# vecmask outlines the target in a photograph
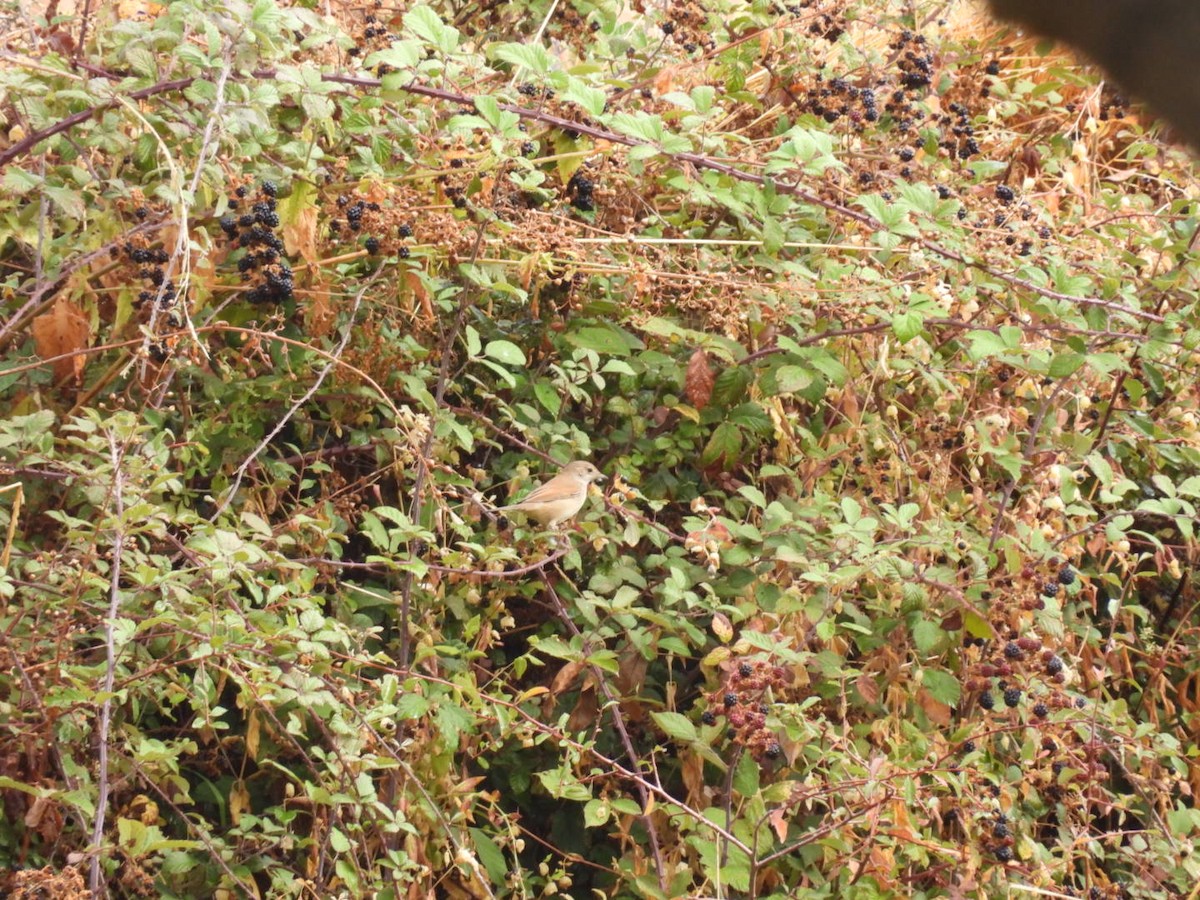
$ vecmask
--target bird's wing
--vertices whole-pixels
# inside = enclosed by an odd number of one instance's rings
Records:
[[[556,484],[557,477],[536,488],[518,502],[500,508],[504,509],[511,509],[525,504],[546,502],[564,498],[575,493],[574,491],[567,491],[562,484]]]

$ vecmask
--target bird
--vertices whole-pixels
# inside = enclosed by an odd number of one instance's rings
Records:
[[[577,460],[567,463],[555,476],[536,488],[519,502],[498,508],[499,512],[520,511],[544,527],[555,530],[560,523],[575,516],[581,508],[587,496],[589,485],[594,482],[604,481],[605,477],[594,465],[586,461]]]

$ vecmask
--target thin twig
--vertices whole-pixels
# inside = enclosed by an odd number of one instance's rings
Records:
[[[116,662],[115,623],[120,604],[121,563],[125,540],[123,496],[124,492],[123,449],[118,443],[115,435],[111,430],[108,435],[110,462],[113,468],[112,498],[115,523],[111,546],[110,575],[110,600],[104,628],[106,659],[104,679],[101,692],[104,697],[99,714],[97,730],[98,755],[96,812],[92,831],[89,888],[93,897],[100,897],[105,893],[101,879],[101,844],[104,834],[107,805],[110,791],[108,756]]]

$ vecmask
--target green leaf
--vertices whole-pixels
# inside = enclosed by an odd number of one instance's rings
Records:
[[[714,380],[714,386],[712,396],[712,402],[723,407],[730,407],[739,402],[745,394],[752,380],[752,374],[747,366],[731,366],[719,372]]]
[[[933,698],[942,703],[952,706],[959,701],[961,694],[961,686],[958,678],[951,674],[938,669],[927,668],[922,671],[923,683]]]
[[[969,354],[973,361],[978,361],[984,358],[1010,352],[1020,347],[1021,335],[1021,330],[1014,326],[1003,326],[996,332],[981,330],[975,330],[968,333],[967,337],[971,344]]]
[[[278,201],[278,213],[281,224],[287,225],[295,224],[305,210],[312,206],[317,193],[316,186],[308,182],[298,179],[293,184],[290,194]]]
[[[515,344],[506,340],[500,339],[489,341],[484,350],[485,355],[507,365],[519,367],[524,367],[527,363],[524,352]]]
[[[468,829],[478,857],[494,884],[502,884],[508,872],[507,861],[503,853],[493,840],[479,828],[469,827]]]
[[[840,503],[841,511],[846,524],[853,525],[859,521],[863,515],[863,511],[861,506],[857,500],[852,497],[843,497]]]
[[[673,739],[687,743],[695,742],[699,738],[695,726],[687,717],[675,712],[653,712],[652,717],[657,725],[665,734]]]
[[[591,799],[584,805],[584,822],[586,827],[593,828],[602,826],[610,819],[613,810],[612,806],[608,800]]]
[[[718,425],[701,453],[701,465],[708,466],[721,461],[729,462],[736,458],[741,451],[743,440],[741,432],[736,425],[726,422]]]
[[[590,790],[577,779],[569,770],[560,769],[538,772],[536,776],[553,798],[584,802],[592,798]]]
[[[1084,365],[1086,358],[1083,354],[1071,352],[1057,353],[1051,360],[1047,373],[1050,377],[1059,378],[1071,375]]]
[[[388,74],[400,74],[406,82],[411,79],[411,73],[402,70],[409,70],[416,67],[421,60],[423,55],[421,43],[411,40],[401,40],[393,43],[388,47],[373,52],[366,57],[363,64],[366,68],[372,69],[382,65],[386,65],[402,72]]]
[[[773,424],[767,413],[758,403],[748,402],[737,406],[728,413],[727,420],[752,433],[762,435],[770,434],[773,429]]]
[[[397,716],[402,719],[413,719],[420,718],[427,714],[431,705],[428,699],[422,695],[414,693],[405,693],[396,704]]]
[[[922,619],[912,627],[912,634],[915,645],[920,652],[926,654],[933,652],[946,638],[946,634],[936,623]]]
[[[6,189],[16,194],[22,194],[36,190],[42,184],[42,179],[38,176],[30,173],[16,166],[9,165],[6,170],[3,182]]]
[[[569,83],[568,88],[562,94],[563,99],[578,104],[585,112],[597,118],[603,114],[606,102],[606,95],[603,90],[586,85],[580,79],[572,78]]]
[[[419,5],[410,10],[403,18],[404,27],[423,40],[434,46],[443,53],[448,54],[455,50],[459,41],[459,32],[454,28],[445,24],[434,10],[426,5]]]
[[[738,761],[733,778],[733,786],[737,793],[746,798],[755,797],[760,791],[760,770],[758,764],[750,753],[744,753]]]
[[[546,382],[539,380],[533,386],[535,396],[544,409],[557,419],[561,411],[562,401],[554,386]]]
[[[811,386],[814,377],[812,371],[804,367],[796,365],[784,365],[775,370],[776,391],[781,394],[787,394],[800,392]]]
[[[898,340],[903,344],[920,335],[923,329],[924,317],[920,312],[911,309],[896,315],[892,318],[892,329]]]
[[[545,75],[553,69],[553,59],[543,45],[539,43],[503,43],[490,49],[490,53],[494,58],[528,70],[536,75]]]
[[[988,621],[970,609],[963,610],[963,622],[965,630],[974,637],[989,640],[994,640],[996,636],[994,631]]]
[[[584,326],[566,334],[565,339],[574,346],[595,351],[603,355],[628,356],[635,350],[644,348],[642,342],[628,332],[608,324]]]

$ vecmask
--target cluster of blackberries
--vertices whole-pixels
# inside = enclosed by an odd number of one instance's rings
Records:
[[[938,118],[939,125],[950,127],[950,136],[944,136],[939,145],[960,159],[965,160],[979,153],[980,149],[974,135],[974,129],[970,122],[970,111],[965,105],[952,101],[947,108],[952,115],[945,115]]]
[[[577,170],[571,177],[567,185],[567,192],[571,199],[571,205],[578,210],[584,212],[589,212],[595,209],[593,194],[595,186],[594,182]]]
[[[126,253],[133,262],[139,264],[155,264],[160,265],[164,264],[168,261],[169,256],[165,250],[161,248],[137,248],[126,242],[125,247]]]
[[[1043,583],[1041,589],[1042,594],[1047,597],[1055,597],[1059,592],[1061,586],[1065,587],[1074,583],[1076,579],[1076,574],[1073,568],[1067,565],[1061,568],[1057,574],[1054,581],[1048,581]]]
[[[137,247],[127,241],[121,249],[130,261],[142,267],[138,271],[138,277],[148,283],[150,287],[139,292],[133,304],[140,307],[159,298],[158,305],[160,310],[167,310],[174,306],[177,300],[176,283],[166,278],[163,266],[169,261],[169,255],[163,248],[151,248]]]
[[[541,87],[529,82],[524,82],[518,86],[518,92],[523,96],[529,98],[543,101],[551,99],[554,95],[553,89],[548,87]]]
[[[373,24],[377,21],[374,16],[369,15],[365,18],[368,24],[363,33],[363,37],[369,40],[378,37],[390,37],[389,29],[380,24]]]
[[[467,205],[466,191],[461,187],[451,183],[449,176],[444,173],[436,177],[436,182],[441,185],[444,193],[456,209],[465,209]],[[452,168],[461,168],[462,162],[463,161],[459,160],[459,165],[455,166],[452,163]]]
[[[134,307],[141,309],[157,301],[157,310],[167,313],[163,321],[169,329],[179,328],[183,321],[174,308],[179,298],[175,282],[167,278],[163,267],[169,260],[169,254],[162,248],[137,247],[131,242],[126,242],[119,248],[113,247],[114,257],[123,252],[129,261],[139,266],[138,277],[147,282],[147,287],[139,291],[133,303]],[[146,345],[148,353],[155,362],[165,362],[170,354],[169,345],[164,341],[152,341]]]
[[[380,204],[359,199],[352,201],[345,195],[338,195],[336,202],[338,208],[343,210],[346,218],[346,226],[352,231],[357,232],[362,229],[364,215],[367,211],[376,212],[381,210]],[[335,219],[330,224],[331,233],[338,234],[341,229],[341,222]]]
[[[860,131],[864,122],[877,122],[879,115],[875,90],[870,87],[858,87],[851,84],[843,77],[835,77],[826,82],[818,72],[816,79],[818,86],[807,90],[800,104],[803,108],[831,124],[845,117]]]
[[[384,25],[379,23],[374,15],[368,14],[365,18],[366,27],[362,33],[358,43],[347,50],[348,56],[355,57],[368,54],[371,50],[388,46],[398,38]],[[380,75],[387,74],[393,70],[391,66],[385,65],[375,67],[375,74]]]
[[[787,671],[762,660],[740,662],[734,672],[729,675],[723,688],[711,692],[706,698],[708,707],[700,718],[705,725],[716,725],[719,715],[725,716],[729,724],[731,739],[747,748],[757,760],[777,760],[782,754],[782,748],[765,722],[771,706],[767,698],[768,692],[784,690],[788,680]]]
[[[900,75],[899,82],[904,89],[915,90],[926,88],[932,83],[933,65],[933,57],[927,46],[927,39],[922,35],[917,35],[906,29],[889,44],[889,48],[901,53],[897,61]]]
[[[838,40],[845,30],[844,20],[839,20],[828,14],[822,13],[808,26],[808,34],[825,39],[828,43],[832,43]]]
[[[244,249],[246,253],[237,261],[237,267],[244,280],[250,280],[256,272],[261,274],[261,281],[247,293],[246,299],[255,304],[284,302],[292,297],[294,286],[294,275],[284,255],[284,242],[272,231],[281,224],[276,209],[277,185],[271,181],[264,181],[260,186],[257,198],[248,212],[236,217],[225,215],[218,224],[231,242],[231,246]],[[236,210],[248,193],[246,186],[239,186],[230,202],[230,208]]]

